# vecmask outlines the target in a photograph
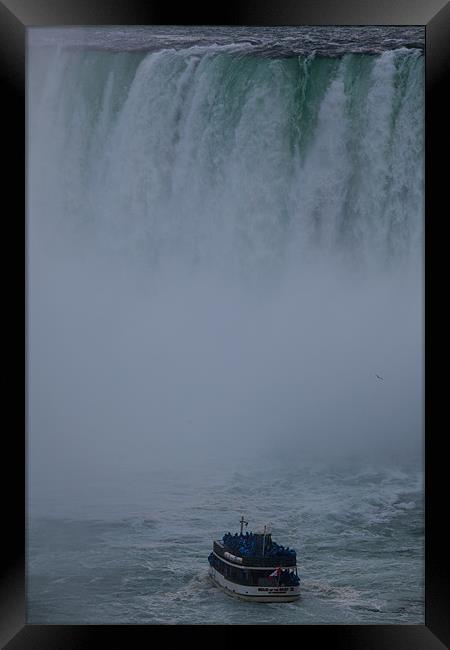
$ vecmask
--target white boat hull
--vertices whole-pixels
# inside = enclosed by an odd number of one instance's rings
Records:
[[[282,586],[264,587],[240,585],[231,581],[226,578],[213,567],[211,566],[209,570],[209,575],[213,583],[230,596],[243,600],[257,602],[292,602],[296,600],[300,597],[300,586]]]

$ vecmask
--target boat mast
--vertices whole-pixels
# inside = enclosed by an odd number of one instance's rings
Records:
[[[264,558],[265,546],[266,529],[266,524],[264,527],[263,544],[262,551],[262,555]]]
[[[243,531],[243,525],[247,526],[248,524],[249,523],[245,521],[243,516],[242,514],[240,521],[240,534],[242,537]]]

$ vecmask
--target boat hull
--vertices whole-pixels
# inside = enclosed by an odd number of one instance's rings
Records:
[[[233,582],[224,577],[221,573],[211,566],[209,570],[209,575],[213,583],[229,595],[233,597],[241,600],[257,602],[293,602],[300,598],[300,586],[263,587],[242,585]]]

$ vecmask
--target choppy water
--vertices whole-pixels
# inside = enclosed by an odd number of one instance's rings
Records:
[[[290,57],[313,53],[325,56],[337,56],[350,53],[360,53],[379,54],[384,51],[403,47],[424,49],[424,28],[415,26],[385,26],[337,27],[331,26],[271,27],[217,26],[208,27],[194,26],[189,27],[165,26],[119,27],[76,27],[55,29],[41,28],[33,28],[29,33],[31,45],[63,46],[76,48],[118,51],[154,51],[166,48],[232,46],[238,52],[246,51],[255,54]]]
[[[417,463],[386,467],[353,465],[341,466],[284,464],[266,461],[255,464],[236,464],[229,468],[197,467],[183,472],[161,471],[130,479],[128,494],[107,500],[109,486],[105,484],[103,501],[70,509],[55,497],[50,516],[32,518],[29,528],[28,622],[32,623],[127,623],[210,624],[405,623],[423,623],[423,489],[421,468]],[[297,549],[302,598],[291,604],[265,604],[234,601],[211,584],[207,576],[208,556],[213,538],[237,529],[240,512],[245,512],[253,529],[271,521],[274,540]]]

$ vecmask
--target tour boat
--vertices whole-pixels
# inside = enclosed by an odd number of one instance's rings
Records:
[[[230,595],[243,600],[261,602],[291,602],[297,600],[300,596],[300,580],[297,573],[296,554],[294,549],[285,548],[275,543],[272,539],[270,531],[265,525],[263,532],[252,533],[243,533],[243,526],[247,524],[241,516],[240,525],[240,533],[226,533],[221,540],[213,540],[213,549],[208,558],[210,566],[209,575],[214,584]]]

